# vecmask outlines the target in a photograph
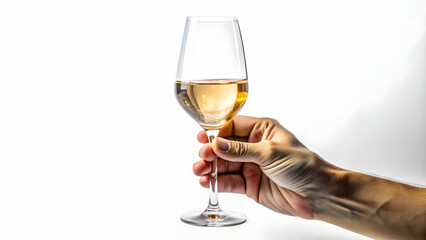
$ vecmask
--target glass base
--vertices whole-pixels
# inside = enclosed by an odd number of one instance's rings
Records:
[[[246,221],[246,217],[244,214],[235,212],[225,212],[220,210],[218,211],[192,211],[181,215],[181,220],[188,224],[199,226],[214,227],[218,227],[231,226],[241,224]]]

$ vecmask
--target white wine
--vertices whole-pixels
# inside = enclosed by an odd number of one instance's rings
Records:
[[[199,123],[204,129],[218,129],[224,125],[229,120],[237,114],[246,101],[248,93],[248,83],[246,79],[234,80],[236,79],[222,79],[218,80],[201,80],[194,82],[186,82],[176,81],[176,96],[179,103],[191,117]]]

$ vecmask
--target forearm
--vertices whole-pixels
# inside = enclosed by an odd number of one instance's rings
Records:
[[[373,238],[394,239],[426,239],[426,189],[411,186],[359,173],[342,170],[331,170],[330,176],[335,176],[331,178],[330,182],[324,186],[324,190],[313,193],[312,202],[314,214],[314,218],[320,220],[328,222]]]

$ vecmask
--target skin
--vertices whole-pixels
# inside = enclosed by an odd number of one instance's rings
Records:
[[[218,191],[244,194],[268,208],[280,213],[300,217],[306,219],[316,219],[331,223],[373,238],[394,239],[426,239],[426,189],[411,186],[376,177],[350,171],[332,165],[313,152],[308,149],[291,133],[283,127],[275,119],[237,116],[221,129],[219,136],[210,143],[205,132],[200,132],[197,137],[198,141],[205,144],[200,151],[201,160],[195,163],[193,167],[194,174],[200,177],[200,184],[204,187],[209,188],[210,173],[213,161],[217,159],[218,175]]]

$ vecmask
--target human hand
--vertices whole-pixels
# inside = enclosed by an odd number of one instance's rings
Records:
[[[200,180],[201,186],[208,187],[213,160],[217,159],[218,181],[218,190],[222,192],[242,193],[269,208],[280,213],[297,216],[307,219],[316,219],[334,224],[345,228],[374,238],[395,239],[425,239],[426,231],[424,224],[426,217],[426,189],[412,186],[364,174],[341,169],[327,162],[300,143],[295,136],[284,128],[275,119],[236,116],[220,130],[219,136],[210,144],[204,131],[198,134],[198,141],[205,144],[200,153],[201,160],[195,163],[193,169],[196,176],[201,176]]]
[[[298,141],[295,136],[284,128],[275,119],[236,116],[221,129],[218,138],[214,139],[212,143],[208,143],[208,137],[204,131],[200,132],[197,137],[199,142],[206,144],[200,151],[200,157],[204,160],[194,163],[193,170],[196,176],[201,176],[200,183],[203,187],[209,188],[210,174],[213,160],[217,158],[218,178],[218,192],[229,192],[245,194],[259,203],[275,211],[285,214],[298,216],[308,219],[313,219],[313,210],[311,205],[312,197],[320,191],[322,192],[332,180],[328,172],[340,170],[323,160]]]

